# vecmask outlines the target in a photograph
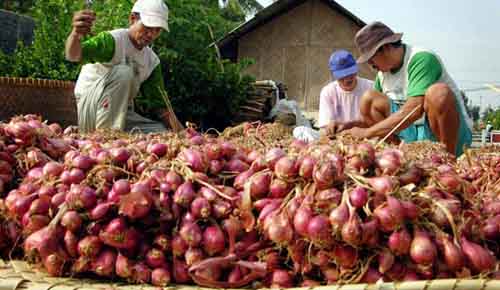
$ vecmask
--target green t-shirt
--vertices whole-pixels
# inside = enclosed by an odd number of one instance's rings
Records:
[[[440,79],[443,69],[437,57],[432,53],[423,51],[417,53],[412,57],[408,66],[408,80],[407,97],[423,96],[429,87],[435,83]],[[380,82],[379,75],[377,75],[374,86],[375,90],[382,92],[382,86]]]
[[[108,32],[102,32],[82,43],[82,63],[106,63],[111,61],[114,55],[115,49],[115,41],[112,35]],[[141,84],[140,91],[143,97],[157,97],[165,90],[161,65],[157,65],[149,77]]]

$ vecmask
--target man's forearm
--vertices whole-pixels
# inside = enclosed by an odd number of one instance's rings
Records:
[[[366,128],[369,126],[362,120],[357,120],[349,122],[348,123],[348,127],[345,128],[348,129],[355,127]]]
[[[66,41],[65,50],[65,55],[67,60],[73,62],[80,62],[82,58],[81,37],[81,36],[73,31],[74,32],[71,32]]]
[[[416,106],[420,106],[420,108],[413,113],[402,125],[400,125],[396,132],[399,132],[409,126],[423,115],[424,111],[422,104],[423,102],[423,97],[414,97],[407,102],[400,110],[390,115],[389,117],[367,129],[368,131],[368,138],[379,137],[384,137],[395,127],[409,114],[413,111]]]

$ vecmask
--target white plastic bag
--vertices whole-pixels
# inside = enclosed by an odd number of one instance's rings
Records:
[[[284,99],[282,99],[277,101],[276,105],[272,108],[271,112],[270,110],[269,118],[273,118],[279,114],[279,113],[290,114],[290,113],[295,115],[296,119],[296,124],[294,124],[298,127],[300,126],[309,127],[310,129],[311,125],[310,122],[305,117],[302,113],[296,101]]]
[[[310,127],[301,126],[297,126],[299,127],[294,128],[293,133],[294,138],[300,140],[307,142],[312,142],[317,140],[320,138],[320,134],[319,130],[316,130]]]

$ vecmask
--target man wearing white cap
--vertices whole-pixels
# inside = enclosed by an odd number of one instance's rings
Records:
[[[96,17],[94,12],[90,10],[79,11],[74,14],[71,32],[66,41],[65,55],[69,61],[84,63],[75,87],[75,95],[77,103],[79,129],[83,132],[88,132],[98,129],[106,129],[129,130],[137,128],[146,133],[166,130],[163,124],[145,118],[134,112],[133,107],[133,99],[140,93],[144,96],[157,96],[165,92],[160,62],[158,57],[149,46],[158,37],[163,29],[168,31],[168,6],[161,0],[137,0],[132,9],[129,19],[129,27],[100,33],[84,41],[83,37],[89,34]]]

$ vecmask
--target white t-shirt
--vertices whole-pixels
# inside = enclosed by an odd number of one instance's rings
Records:
[[[373,82],[370,80],[358,77],[357,80],[357,85],[353,91],[344,91],[339,85],[338,81],[334,81],[323,87],[320,94],[318,127],[323,127],[332,121],[343,122],[355,121],[361,119],[360,108],[360,100],[362,95],[368,90],[373,89]]]

